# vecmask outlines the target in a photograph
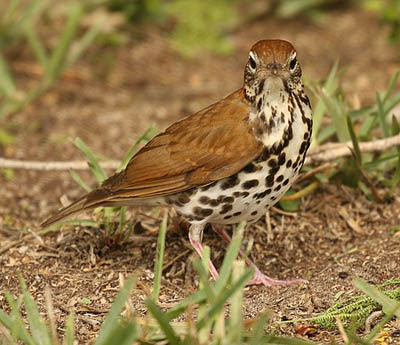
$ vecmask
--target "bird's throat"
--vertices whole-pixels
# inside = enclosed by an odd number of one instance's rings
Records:
[[[255,106],[249,117],[249,121],[252,128],[257,139],[261,141],[266,146],[272,146],[282,139],[283,135],[288,128],[292,121],[292,114],[288,111],[288,107],[290,94],[285,90],[281,81],[275,81],[274,79],[273,83],[266,84],[263,91],[255,96]]]

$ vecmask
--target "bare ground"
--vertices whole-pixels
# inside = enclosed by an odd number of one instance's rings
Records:
[[[16,136],[16,144],[0,148],[0,155],[11,158],[41,161],[83,159],[82,155],[70,141],[79,135],[96,152],[117,159],[122,158],[128,148],[151,122],[161,129],[170,123],[215,101],[241,86],[243,69],[249,47],[258,39],[277,37],[288,39],[296,45],[306,78],[315,79],[323,78],[338,55],[342,66],[347,68],[343,83],[344,90],[358,102],[366,104],[374,100],[375,92],[383,89],[398,66],[399,58],[395,47],[386,43],[387,31],[369,14],[354,10],[339,10],[326,16],[323,23],[265,18],[234,32],[232,39],[237,50],[233,56],[225,57],[204,54],[189,61],[178,56],[160,33],[149,27],[141,29],[142,40],[134,40],[127,46],[90,51],[82,63],[67,74],[54,89],[22,111],[0,124]],[[131,299],[140,314],[145,313],[143,301],[151,290],[157,230],[161,217],[148,210],[134,209],[129,213],[136,230],[124,244],[113,246],[106,242],[103,229],[67,227],[40,237],[35,235],[41,221],[60,206],[59,197],[65,194],[72,200],[83,193],[67,172],[16,171],[10,180],[0,173],[0,288],[17,294],[18,288],[17,271],[21,272],[40,307],[44,308],[44,287],[51,286],[57,320],[61,327],[69,309],[76,312],[78,338],[82,344],[94,337],[119,287],[119,273],[140,277]],[[302,200],[300,210],[294,215],[284,215],[271,210],[269,221],[262,220],[246,231],[246,236],[254,235],[253,260],[269,275],[283,279],[301,277],[309,280],[308,284],[272,290],[261,286],[246,288],[245,315],[250,318],[267,309],[274,315],[271,328],[284,334],[295,334],[294,325],[280,325],[275,321],[311,316],[331,306],[337,293],[344,290],[343,299],[356,293],[350,281],[356,276],[375,284],[400,276],[400,236],[391,234],[390,229],[400,223],[400,198],[396,195],[393,199],[381,204],[367,200],[359,191],[331,183]],[[186,229],[170,210],[171,221],[168,229],[164,276],[160,304],[167,309],[193,291],[198,281],[189,263],[193,254],[187,239]],[[14,53],[15,68],[22,82],[34,76],[25,51]],[[221,264],[226,245],[209,230],[203,241],[211,246],[214,260]],[[332,337],[340,339],[338,332],[318,330],[313,339],[319,342],[329,342]],[[86,182],[95,183],[89,173],[83,173]],[[4,297],[0,294],[0,307],[7,309]],[[399,329],[400,325],[392,322],[391,331]],[[87,306],[82,298],[89,298],[93,303]],[[393,343],[400,340],[393,335]]]

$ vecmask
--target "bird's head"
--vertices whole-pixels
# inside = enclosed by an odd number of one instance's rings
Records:
[[[274,39],[272,40],[262,40],[253,45],[249,53],[248,61],[245,68],[244,81],[244,86],[246,97],[249,101],[253,102],[257,96],[268,92],[272,94],[283,89],[288,92],[294,90],[301,82],[301,69],[296,55],[296,51],[291,43],[284,40]]]

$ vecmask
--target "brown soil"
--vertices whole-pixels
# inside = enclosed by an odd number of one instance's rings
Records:
[[[115,49],[91,50],[80,65],[68,73],[57,86],[40,99],[0,124],[16,136],[16,143],[0,149],[1,156],[18,159],[42,161],[84,159],[83,155],[70,141],[80,136],[93,151],[120,160],[131,144],[153,122],[161,129],[170,123],[215,101],[241,86],[243,68],[250,45],[261,38],[281,37],[292,41],[297,48],[306,77],[310,79],[324,78],[337,57],[347,70],[343,80],[344,91],[366,104],[374,100],[376,90],[384,89],[394,71],[398,69],[398,54],[395,46],[388,45],[386,28],[380,26],[376,18],[366,13],[355,10],[341,10],[327,14],[321,23],[265,18],[242,28],[232,36],[237,53],[227,58],[206,53],[189,61],[179,56],[160,33],[146,27],[141,34],[144,38]],[[71,201],[83,193],[67,172],[24,171],[20,170],[9,180],[0,173],[0,288],[18,294],[17,270],[21,272],[40,307],[44,311],[44,287],[51,286],[58,326],[62,326],[68,310],[75,310],[77,317],[76,327],[79,340],[83,344],[94,337],[119,287],[119,274],[137,276],[139,280],[131,299],[140,315],[145,313],[144,300],[151,290],[157,233],[160,217],[148,210],[133,209],[129,215],[136,224],[134,233],[125,243],[112,246],[107,242],[101,229],[77,227],[69,227],[41,236],[34,235],[41,220],[60,207],[59,197],[66,194]],[[258,286],[245,289],[245,313],[248,318],[268,309],[273,315],[273,328],[287,335],[295,333],[293,325],[280,326],[275,322],[284,318],[298,318],[311,316],[331,306],[337,293],[344,290],[342,298],[355,294],[352,278],[361,277],[374,284],[399,276],[400,236],[390,234],[389,230],[400,222],[400,198],[396,195],[390,202],[379,204],[368,200],[358,191],[332,183],[321,187],[318,191],[302,200],[300,210],[292,216],[270,211],[271,232],[264,219],[246,230],[246,236],[254,236],[253,259],[265,273],[282,279],[300,277],[308,279],[308,284],[277,289]],[[160,302],[166,308],[173,305],[194,289],[197,279],[189,261],[193,255],[183,226],[179,226],[177,217],[170,211],[172,221],[168,228],[164,275]],[[206,231],[204,242],[211,246],[214,260],[220,264],[225,252],[225,245],[212,231]],[[34,77],[24,52],[14,57],[16,71],[23,81]],[[318,330],[313,339],[319,342],[329,342],[332,337],[340,339],[339,332]],[[87,173],[83,173],[85,180],[94,185],[94,179]],[[5,298],[0,295],[0,307],[7,309]],[[83,297],[92,300],[90,307],[83,302]],[[23,68],[17,62],[25,62],[29,66]],[[399,326],[393,323],[392,330]]]

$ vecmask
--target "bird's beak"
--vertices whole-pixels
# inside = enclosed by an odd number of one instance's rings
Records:
[[[281,69],[280,65],[276,64],[273,64],[273,66],[271,66],[270,71],[271,75],[275,76],[279,76]]]
[[[263,69],[262,73],[264,78],[277,77],[281,77],[283,76],[283,72],[282,67],[280,64],[276,63],[271,63]]]

